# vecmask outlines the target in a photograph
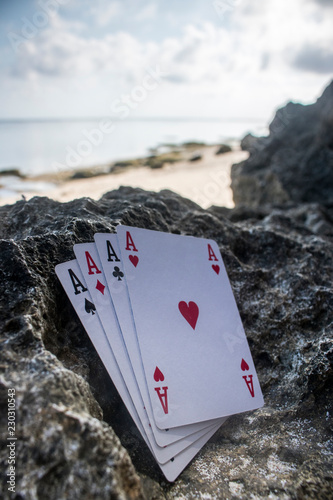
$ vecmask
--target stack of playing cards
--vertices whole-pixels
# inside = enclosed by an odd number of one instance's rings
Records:
[[[263,405],[263,397],[239,314],[219,249],[215,241],[188,236],[166,233],[119,225],[116,234],[95,234],[95,243],[78,244],[74,246],[76,260],[56,265],[56,272],[64,288],[125,404],[166,478],[173,481],[229,415],[259,408]]]

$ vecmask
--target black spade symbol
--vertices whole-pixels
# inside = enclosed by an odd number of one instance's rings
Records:
[[[88,314],[92,313],[90,314],[94,315],[95,314],[96,308],[94,304],[87,299],[85,299],[85,309]]]

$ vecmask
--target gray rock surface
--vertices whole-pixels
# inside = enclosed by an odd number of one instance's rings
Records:
[[[230,145],[226,144],[221,144],[218,148],[215,153],[215,155],[219,155],[227,153],[232,151],[232,149]]]
[[[17,463],[16,498],[8,492],[3,478],[3,499],[90,499],[141,498],[141,487],[147,499],[333,499],[332,400],[333,366],[332,316],[333,304],[333,205],[296,204],[272,208],[237,208],[233,210],[217,207],[205,210],[169,191],[152,193],[130,188],[121,188],[96,201],[82,199],[63,204],[44,198],[36,198],[0,208],[0,266],[2,279],[1,306],[1,455],[1,471],[6,469],[6,421],[7,389],[15,386],[17,406]],[[241,314],[265,398],[265,407],[257,411],[230,417],[173,484],[167,483],[135,427],[54,273],[54,265],[74,257],[72,248],[75,243],[91,241],[95,232],[113,232],[119,223],[159,230],[212,238],[219,244]],[[141,479],[141,486],[128,455]]]
[[[250,152],[254,149],[259,138],[260,137],[255,136],[251,133],[247,133],[242,139],[240,144],[241,150]]]
[[[248,135],[243,140],[241,146],[249,151],[250,155],[247,160],[232,166],[232,186],[235,205],[242,204],[256,206],[269,203],[283,203],[287,201],[324,203],[333,202],[333,82],[331,82],[317,102],[307,106],[290,102],[284,107],[278,110],[275,117],[270,125],[268,137],[258,138]]]

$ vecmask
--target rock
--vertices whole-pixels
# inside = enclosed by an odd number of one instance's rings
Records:
[[[17,418],[17,459],[16,498],[84,499],[141,498],[153,499],[200,498],[250,499],[329,499],[333,493],[332,409],[333,358],[332,323],[333,297],[333,204],[290,204],[286,206],[228,209],[214,206],[207,210],[169,191],[154,193],[124,187],[105,195],[98,201],[82,199],[63,204],[44,198],[36,198],[0,208],[0,267],[2,275],[1,312],[1,437],[1,470],[6,471],[7,390],[13,386],[16,390]],[[239,308],[265,398],[265,407],[259,410],[230,417],[181,475],[174,484],[168,484],[136,429],[54,273],[54,265],[74,257],[72,248],[75,243],[92,241],[95,231],[114,231],[118,223],[215,239],[219,244]],[[3,482],[3,499],[13,498]]]
[[[242,204],[256,206],[267,203],[284,203],[288,201],[305,202],[329,203],[333,202],[333,80],[315,104],[305,106],[291,102],[278,111],[269,128],[270,133],[268,137],[255,140],[247,135],[243,141],[243,147],[251,152],[247,160],[232,167],[232,186],[235,205]]]
[[[138,159],[131,159],[127,160],[120,160],[114,163],[111,167],[110,172],[113,172],[114,170],[121,169],[119,170],[124,169],[128,167],[136,167],[141,165],[141,161]]]
[[[186,149],[193,149],[204,147],[208,145],[205,142],[201,141],[188,141],[182,143],[181,146],[182,147]]]
[[[26,178],[26,176],[22,174],[19,168],[7,168],[5,169],[1,169],[0,172],[0,176],[13,176],[18,177],[24,179]]]
[[[255,147],[257,143],[260,138],[250,133],[248,133],[241,141],[240,145],[242,150],[251,152]]]
[[[202,160],[202,155],[200,154],[196,154],[192,155],[189,159],[190,162],[194,162]]]
[[[99,171],[95,169],[86,169],[84,170],[80,170],[76,172],[75,172],[71,175],[70,180],[85,179],[86,179],[103,175],[107,174],[104,172]]]
[[[146,158],[143,164],[146,166],[150,167],[152,169],[158,169],[162,168],[166,164],[173,164],[178,162],[182,159],[180,154],[179,151],[173,150],[175,151],[170,151],[166,153],[162,153],[154,155],[151,155]]]
[[[164,164],[164,161],[159,160],[157,159],[158,160],[154,160],[150,162],[149,163],[149,167],[152,169],[159,169],[163,168]]]
[[[215,154],[216,155],[224,154],[232,151],[232,149],[229,145],[225,144],[223,144],[219,146]]]

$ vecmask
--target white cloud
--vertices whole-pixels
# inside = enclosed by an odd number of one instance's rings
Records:
[[[146,6],[137,14],[136,18],[138,22],[142,22],[144,21],[153,19],[156,15],[157,11],[157,4],[155,3],[151,3]]]
[[[101,5],[96,4],[91,7],[90,11],[97,24],[102,27],[106,26],[112,21],[116,18],[119,17],[123,10],[121,2],[117,1],[114,1],[108,5],[104,5],[100,6]]]
[[[109,96],[115,88],[127,91],[129,87],[140,83],[146,69],[158,65],[167,75],[163,89],[158,94],[163,97],[157,103],[157,93],[152,108],[147,102],[145,109],[153,114],[168,114],[225,115],[245,114],[251,116],[271,112],[272,107],[283,103],[284,99],[296,98],[305,99],[323,85],[324,71],[328,71],[332,60],[333,33],[332,16],[324,15],[319,5],[320,0],[294,0],[287,5],[279,0],[235,0],[226,20],[216,17],[216,24],[209,22],[185,25],[181,33],[156,41],[147,42],[124,31],[113,32],[99,38],[87,37],[81,22],[69,23],[57,16],[52,19],[49,26],[21,47],[11,71],[17,81],[26,80],[37,82],[40,87],[57,86],[57,82],[76,81],[82,96],[86,85],[87,97],[94,94]],[[101,25],[124,13],[120,2],[112,2],[109,10],[98,10]],[[138,15],[148,20],[156,15],[156,4],[150,3]]]
[[[293,0],[286,11],[285,4],[279,0],[268,0],[263,4],[258,0],[245,0],[237,3],[231,12],[228,30],[223,25],[207,23],[185,26],[180,36],[165,39],[159,43],[142,41],[128,33],[119,31],[100,38],[86,38],[78,23],[76,27],[65,22],[56,16],[51,20],[50,26],[26,43],[19,53],[13,72],[16,76],[61,75],[81,76],[91,73],[123,75],[126,79],[134,81],[146,67],[159,63],[169,74],[169,80],[175,83],[186,83],[219,82],[227,77],[238,76],[242,72],[247,75],[267,71],[288,71],[288,66],[320,72],[330,61],[333,42],[333,23],[330,17],[317,18],[321,11],[316,3],[308,0]],[[118,2],[113,2],[106,11],[99,10],[100,22],[105,23],[120,12],[121,7]],[[320,52],[323,65],[307,64],[305,54],[308,49],[310,56]],[[146,18],[155,15],[156,4],[150,3],[138,15]]]
[[[127,32],[120,32],[107,35],[101,39],[93,38],[86,38],[79,29],[74,30],[72,24],[55,17],[51,22],[49,27],[41,31],[33,38],[25,42],[17,53],[15,62],[12,68],[12,75],[22,78],[42,78],[46,76],[78,78],[82,76],[93,74],[111,74],[122,75],[126,79],[135,78],[139,69],[143,68],[150,53],[152,44],[142,44]]]

